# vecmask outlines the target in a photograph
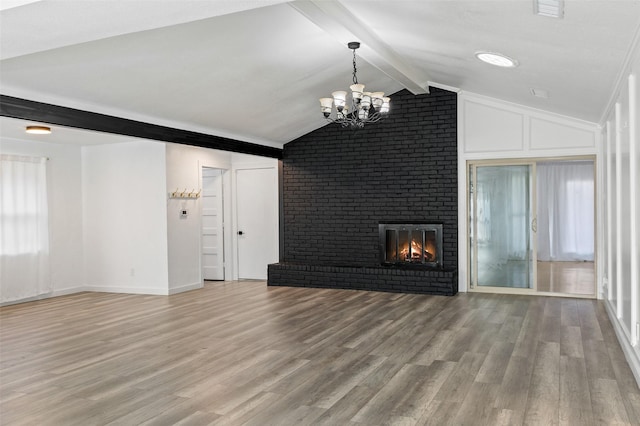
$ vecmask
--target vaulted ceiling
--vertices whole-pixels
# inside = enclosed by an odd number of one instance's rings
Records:
[[[317,100],[336,89],[346,90],[351,82],[352,53],[346,46],[347,41],[360,41],[363,47],[358,50],[358,79],[369,88],[391,93],[404,89],[423,94],[432,86],[476,93],[589,121],[600,122],[640,27],[640,0],[566,0],[562,20],[533,14],[533,0],[473,1],[439,0],[315,0],[286,2],[279,0],[234,1],[228,0],[4,0],[0,5],[0,90],[2,94],[278,147],[325,124]],[[480,63],[473,54],[478,51],[500,52],[518,60],[519,66],[510,70]],[[533,88],[549,92],[546,99],[531,95]]]

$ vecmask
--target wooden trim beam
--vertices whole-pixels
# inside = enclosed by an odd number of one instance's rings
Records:
[[[164,126],[66,107],[3,95],[0,95],[0,115],[13,118],[30,120],[69,127],[174,143],[273,158],[282,159],[282,149],[196,132]]]
[[[325,0],[299,0],[288,3],[289,5],[338,41],[346,46],[348,42],[357,41],[363,43],[358,51],[359,56],[394,80],[401,84],[414,95],[425,94],[429,93],[429,76],[422,70],[418,70],[406,61],[373,32],[369,30],[367,25],[354,15],[344,6],[337,1]]]

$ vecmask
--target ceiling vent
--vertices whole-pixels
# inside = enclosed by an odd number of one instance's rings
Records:
[[[538,88],[531,88],[530,91],[531,94],[539,98],[548,99],[549,95],[548,91],[544,89]]]
[[[564,14],[564,0],[533,0],[534,4],[534,13],[538,15],[549,17],[558,18],[563,18]]]

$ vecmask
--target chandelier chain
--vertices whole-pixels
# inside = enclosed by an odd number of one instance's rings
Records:
[[[357,77],[356,58],[356,49],[353,49],[353,77],[352,79],[354,84],[358,84]]]

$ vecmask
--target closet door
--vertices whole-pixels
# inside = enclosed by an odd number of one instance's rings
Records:
[[[237,229],[239,279],[267,279],[268,264],[278,262],[279,256],[278,241],[279,237],[278,224],[278,177],[276,168],[266,168],[262,169],[240,169],[236,171]]]
[[[535,163],[499,164],[488,164],[476,163],[470,165],[469,215],[471,288],[475,290],[490,289],[494,292],[502,288],[509,288],[510,293],[516,288],[523,292],[536,291],[536,244],[535,233],[536,229],[535,210]]]

